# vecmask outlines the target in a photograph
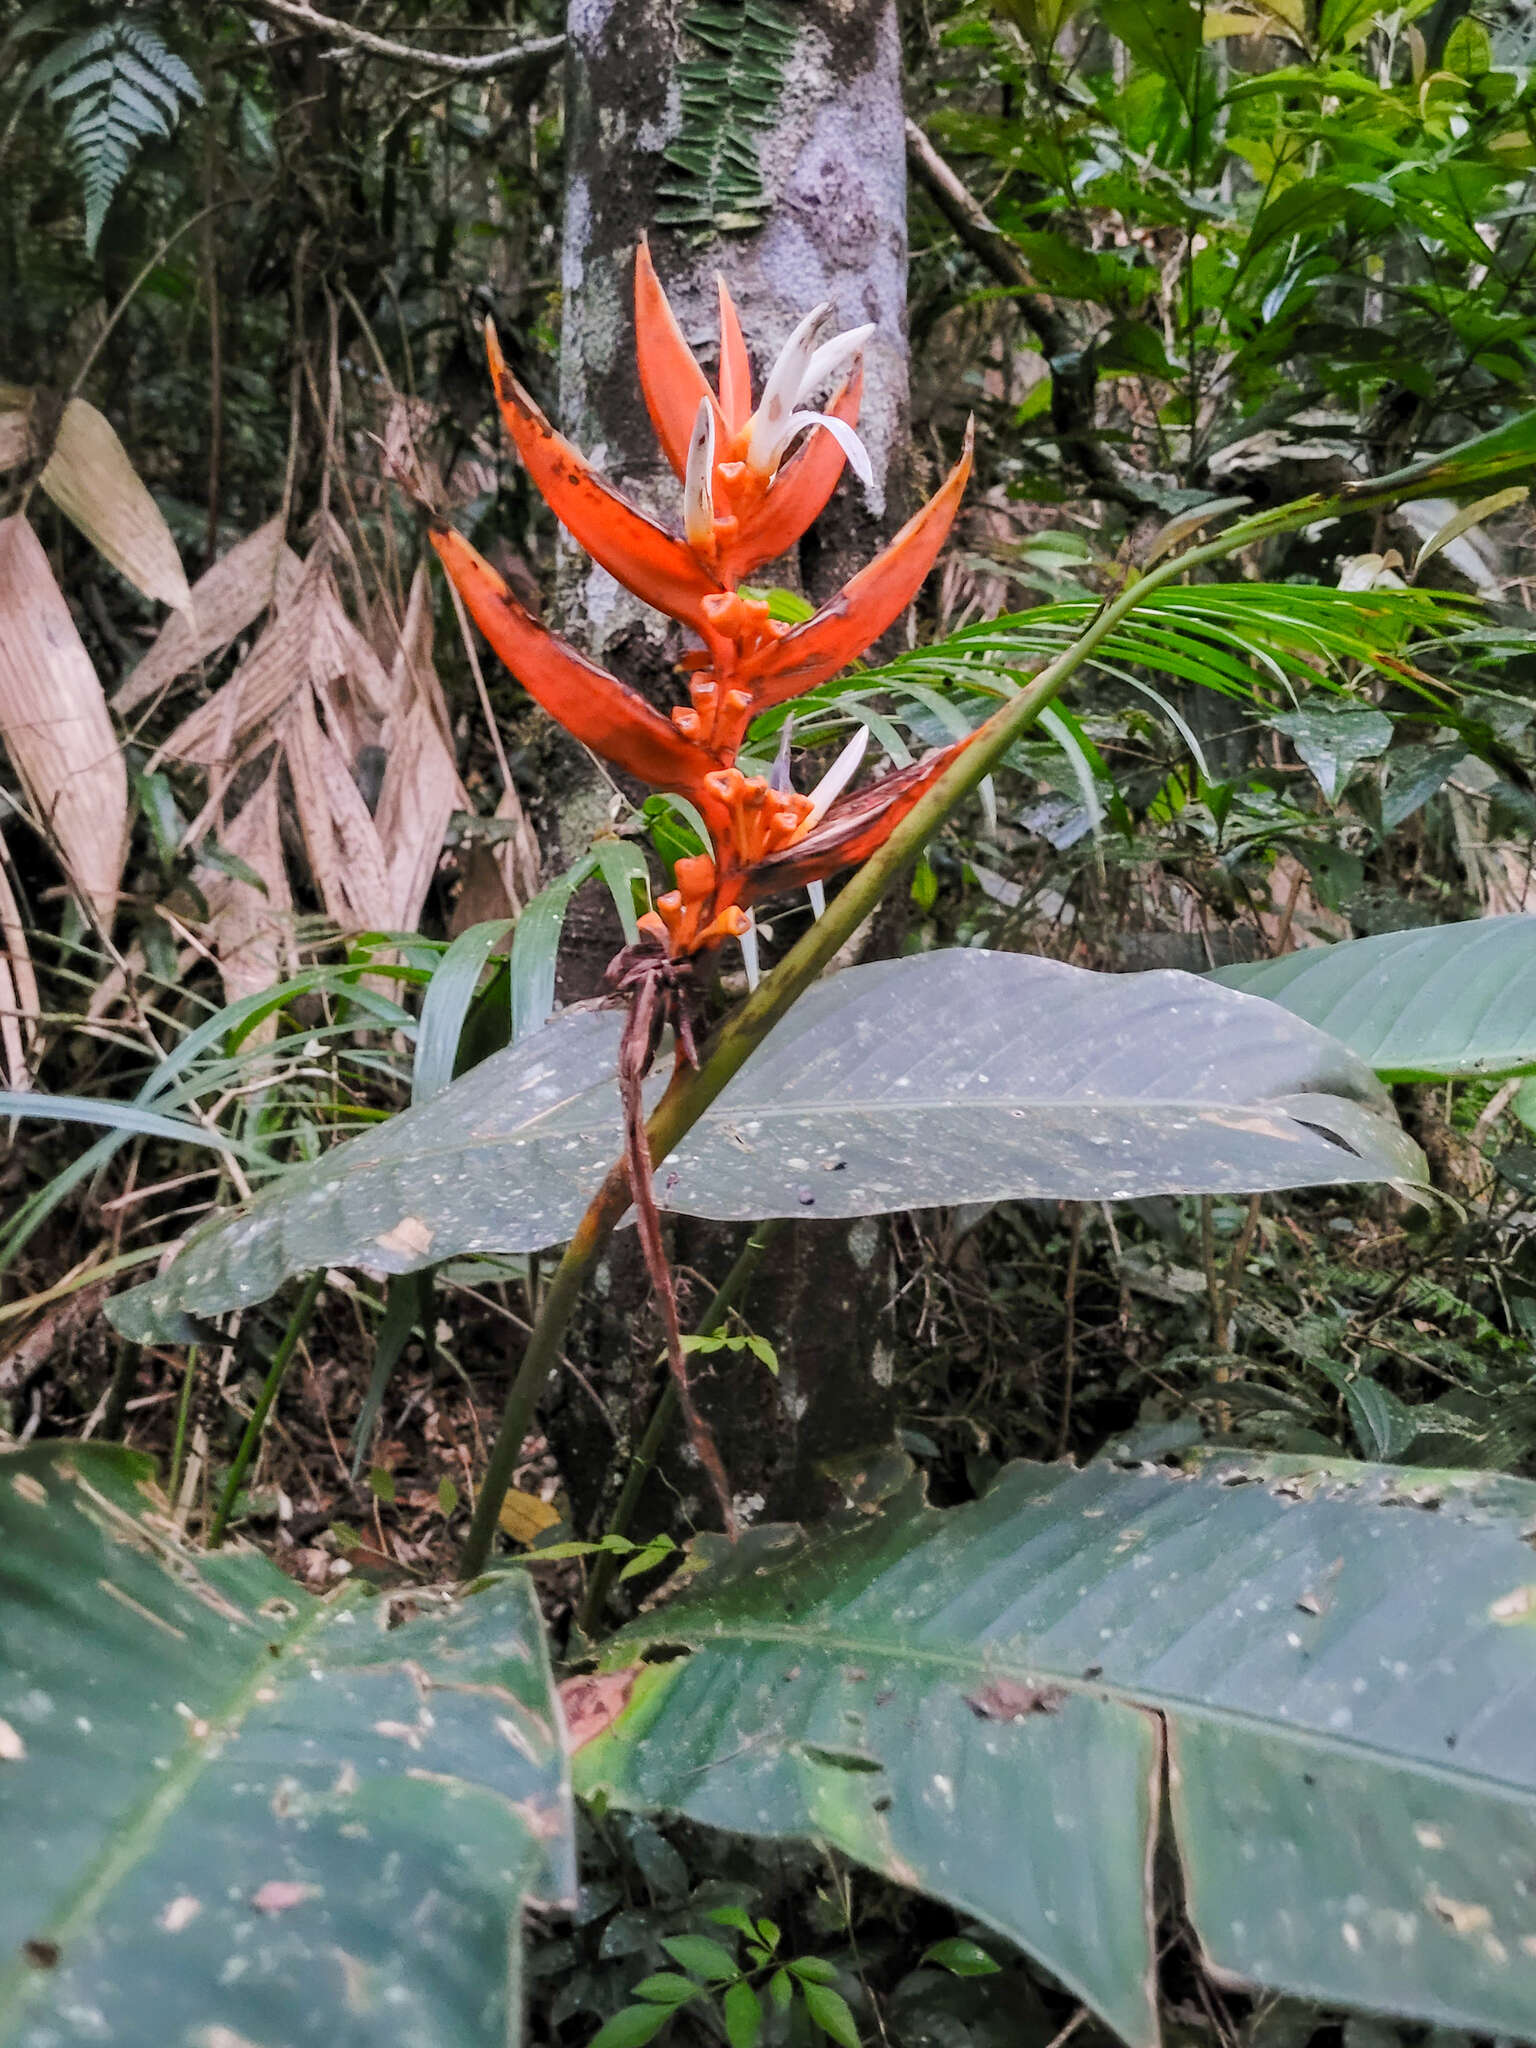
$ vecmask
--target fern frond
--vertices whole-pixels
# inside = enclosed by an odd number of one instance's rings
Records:
[[[678,136],[663,154],[669,168],[658,187],[657,223],[687,229],[698,244],[720,233],[750,231],[760,226],[770,203],[763,184],[757,145],[751,131],[772,126],[782,88],[784,68],[795,41],[795,28],[769,0],[707,0],[687,17],[683,28],[712,54],[680,65],[681,121]]]
[[[26,93],[45,91],[50,104],[64,114],[63,135],[81,185],[87,249],[94,251],[109,207],[146,140],[169,138],[186,105],[201,105],[202,93],[190,68],[147,23],[119,18],[70,35],[37,63],[27,80]]]

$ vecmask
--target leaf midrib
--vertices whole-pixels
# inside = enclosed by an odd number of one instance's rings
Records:
[[[617,1648],[626,1649],[681,1642],[694,1654],[727,1642],[791,1648],[801,1654],[824,1654],[830,1662],[843,1657],[881,1657],[943,1671],[972,1684],[998,1676],[1040,1681],[1087,1698],[1109,1700],[1132,1711],[1148,1711],[1293,1739],[1297,1746],[1376,1761],[1462,1790],[1481,1789],[1536,1807],[1536,1786],[1522,1787],[1490,1774],[1412,1756],[1362,1740],[1237,1708],[1223,1706],[1151,1686],[1136,1688],[1104,1677],[1086,1681],[1078,1671],[1058,1670],[1047,1663],[1006,1656],[981,1657],[868,1633],[844,1634],[809,1624],[712,1625],[695,1636],[685,1628],[660,1627],[646,1635],[627,1637]]]
[[[1395,1126],[1368,1102],[1315,1090],[1302,1090],[1280,1097],[1247,1101],[1218,1101],[1173,1097],[988,1097],[976,1102],[953,1097],[906,1097],[871,1100],[808,1101],[798,1104],[766,1104],[748,1109],[718,1105],[701,1117],[698,1128],[711,1129],[754,1122],[814,1119],[831,1114],[876,1117],[931,1111],[950,1113],[958,1108],[1021,1114],[1040,1109],[1160,1111],[1193,1114],[1282,1114],[1300,1123],[1289,1109],[1277,1109],[1277,1104],[1316,1099],[1321,1104],[1343,1100],[1370,1115],[1379,1115],[1389,1131]],[[427,1143],[397,1154],[377,1155],[357,1163],[338,1163],[330,1169],[334,1174],[356,1178],[369,1172],[456,1158],[475,1151],[494,1151],[557,1138],[599,1133],[609,1120],[552,1129],[534,1122],[507,1133],[472,1135],[441,1144]],[[617,1147],[622,1135],[615,1103],[614,1142]],[[689,1141],[685,1139],[676,1150],[684,1154]],[[292,1186],[291,1178],[280,1178],[278,1184]]]

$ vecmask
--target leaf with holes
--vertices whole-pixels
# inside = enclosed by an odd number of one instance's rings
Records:
[[[1419,1177],[1421,1163],[1370,1071],[1331,1040],[1275,1008],[1182,974],[1102,975],[1027,956],[955,950],[856,967],[810,989],[657,1174],[662,1207],[723,1220],[781,1215],[845,1218],[911,1208],[1025,1197],[1119,1200],[1173,1191],[1223,1192]],[[118,1327],[135,1338],[178,1327],[178,1314],[213,1315],[263,1299],[296,1272],[351,1263],[397,1272],[468,1253],[532,1251],[568,1238],[621,1144],[615,1070],[619,1015],[584,1010],[486,1061],[429,1101],[299,1169],[193,1239],[163,1275],[113,1305]]]
[[[568,1899],[574,1890],[569,1787],[535,1596],[518,1575],[456,1600],[428,1592],[388,1598],[348,1589],[318,1601],[253,1553],[194,1554],[179,1542],[138,1456],[104,1447],[37,1444],[0,1455],[0,1836],[26,1864],[26,1883],[0,1886],[0,2044],[101,2037],[183,2043],[422,2044],[424,2048],[518,2038],[517,1919],[524,1898]]]
[[[940,1513],[911,1490],[882,1515],[814,1534],[760,1530],[686,1591],[622,1632],[605,1650],[604,1668],[640,1667],[623,1711],[576,1755],[583,1794],[755,1836],[817,1838],[1020,1942],[1131,2044],[1156,2043],[1152,1871],[1165,1757],[1174,1849],[1207,1967],[1230,1981],[1492,2033],[1536,2035],[1536,1758],[1531,1703],[1536,1694],[1536,1485],[1503,1477],[1215,1456],[1196,1472],[1010,1466],[983,1501]]]
[[[1345,1044],[1387,1080],[1399,1081],[1516,1073],[1536,1069],[1536,915],[1511,915],[1391,933],[1304,950],[1270,961],[1223,968],[1210,979],[1279,1004]]]

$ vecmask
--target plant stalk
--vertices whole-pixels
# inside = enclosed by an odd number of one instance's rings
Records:
[[[662,1162],[713,1103],[772,1028],[855,932],[961,799],[991,772],[1116,627],[1153,591],[1199,568],[1319,520],[1456,489],[1530,464],[1529,452],[1512,436],[1509,449],[1477,466],[1475,477],[1458,473],[1456,450],[1371,481],[1311,495],[1240,521],[1210,542],[1170,554],[1106,602],[1078,638],[982,724],[971,741],[783,959],[724,1023],[697,1069],[678,1068],[649,1120],[647,1134],[653,1167]],[[559,1351],[583,1283],[630,1202],[627,1167],[621,1158],[609,1172],[555,1270],[506,1407],[460,1560],[460,1578],[472,1579],[485,1568],[517,1455]]]
[[[178,1400],[171,1458],[165,1495],[174,1509],[179,1498],[184,1464],[191,1400],[198,1364],[198,1346],[188,1347],[184,1368],[184,1377]]]
[[[221,1545],[239,1488],[257,1451],[265,1423],[293,1355],[311,1317],[325,1274],[318,1270],[308,1277],[270,1364],[267,1376],[234,1458],[208,1535],[208,1548],[215,1549]]]

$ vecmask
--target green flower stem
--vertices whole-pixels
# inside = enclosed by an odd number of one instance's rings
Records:
[[[639,1499],[677,1414],[680,1401],[676,1380],[669,1374],[628,1470],[607,1534],[626,1536]],[[789,1218],[774,1218],[758,1224],[696,1324],[694,1335],[714,1335],[743,1296],[767,1250],[788,1225]],[[577,1628],[589,1638],[599,1621],[620,1560],[614,1552],[603,1552],[597,1557],[577,1619]]]
[[[1349,485],[1330,495],[1318,493],[1245,519],[1199,547],[1171,553],[1105,603],[1077,639],[979,727],[971,743],[898,825],[887,842],[851,877],[820,921],[814,924],[721,1028],[698,1069],[679,1068],[647,1123],[652,1165],[659,1164],[703,1115],[774,1026],[859,927],[961,799],[992,771],[1109,635],[1153,590],[1257,543],[1342,514],[1465,488],[1532,465],[1528,418],[1477,442],[1370,482]],[[513,1468],[584,1282],[629,1203],[628,1177],[622,1159],[611,1169],[557,1266],[503,1414],[459,1564],[462,1578],[476,1577],[487,1563]]]
[[[199,1357],[198,1347],[194,1345],[188,1348],[185,1361],[183,1383],[178,1399],[173,1442],[166,1492],[173,1509],[179,1500],[184,1462],[192,1393],[196,1377]]]
[[[292,1357],[311,1317],[323,1280],[322,1270],[309,1275],[272,1359],[262,1390],[243,1434],[209,1531],[208,1548],[215,1549],[221,1545],[239,1488],[256,1453],[267,1418]]]

